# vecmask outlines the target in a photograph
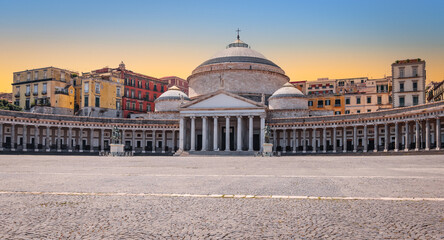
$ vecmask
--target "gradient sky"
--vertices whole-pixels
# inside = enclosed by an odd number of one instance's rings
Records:
[[[153,1],[109,0],[105,1],[17,0],[0,0],[0,91],[11,92],[12,72],[51,66],[85,72],[106,66],[117,67],[122,59],[130,70],[157,77],[174,75],[184,78],[188,77],[194,68],[233,41],[238,27],[242,30],[241,39],[281,67],[292,80],[314,80],[322,77],[337,78],[362,77],[366,76],[376,78],[391,74],[391,63],[398,59],[421,58],[426,60],[427,81],[444,81],[444,1],[373,0],[258,1],[211,1],[159,0]]]

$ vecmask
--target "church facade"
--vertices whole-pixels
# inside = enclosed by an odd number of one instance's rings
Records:
[[[218,152],[242,152],[251,153],[262,150],[265,139],[264,130],[267,126],[272,132],[271,140],[274,150],[284,154],[301,153],[403,151],[440,150],[444,142],[441,123],[444,119],[444,102],[440,102],[374,112],[345,115],[334,115],[333,110],[313,110],[308,107],[308,98],[298,89],[289,83],[289,78],[279,66],[251,48],[238,38],[238,39],[197,67],[188,78],[189,96],[174,85],[155,100],[155,111],[151,113],[131,115],[132,119],[81,117],[50,115],[31,113],[0,111],[0,145],[2,151],[55,152],[98,152],[107,151],[110,141],[111,131],[116,126],[123,131],[123,141],[128,151],[141,154],[166,153],[179,155],[185,152],[200,152],[210,154]]]

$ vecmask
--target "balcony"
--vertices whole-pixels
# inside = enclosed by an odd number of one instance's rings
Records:
[[[55,94],[61,94],[68,95],[68,89],[56,89],[55,92]]]
[[[43,95],[47,95],[47,91],[42,91],[41,94]]]
[[[25,95],[26,96],[30,96],[31,95],[30,92],[26,92]]]
[[[33,96],[38,96],[38,92],[33,92]]]
[[[16,93],[14,96],[15,98],[19,98],[20,97],[20,93]]]

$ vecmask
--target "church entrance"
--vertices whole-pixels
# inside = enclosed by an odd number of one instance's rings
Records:
[[[201,151],[202,149],[202,136],[203,135],[199,134],[197,136],[197,142],[196,151]]]
[[[232,152],[233,151],[235,150],[234,145],[234,127],[230,127],[230,144],[229,148]],[[221,149],[223,152],[226,148],[226,132],[225,134],[226,127],[222,127],[222,136]]]
[[[260,149],[260,134],[253,134],[253,150],[255,151],[259,151]]]

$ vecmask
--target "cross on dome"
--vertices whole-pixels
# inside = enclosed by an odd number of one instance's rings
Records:
[[[240,40],[240,35],[239,34],[241,30],[239,28],[236,30],[237,34],[237,39]]]

